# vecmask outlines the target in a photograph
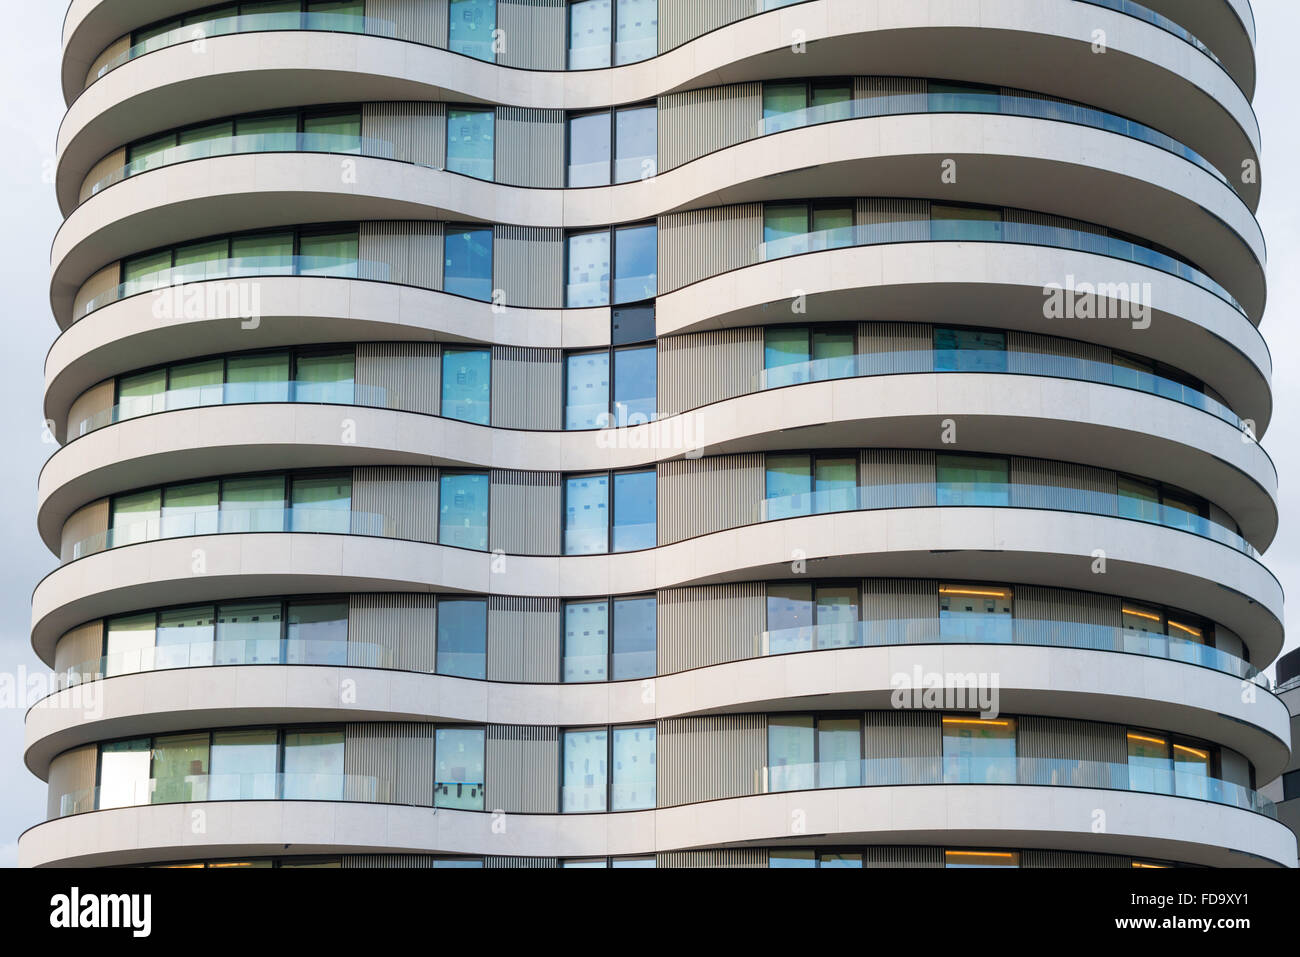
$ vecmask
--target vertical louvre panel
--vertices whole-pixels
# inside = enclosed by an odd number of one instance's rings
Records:
[[[768,864],[768,850],[764,848],[723,848],[706,850],[661,852],[656,855],[656,866],[660,868],[713,868],[728,869],[751,868],[766,868]]]
[[[1124,764],[1128,760],[1126,730],[1123,726],[1089,721],[1036,716],[1023,716],[1018,719],[1017,734],[1017,756],[1025,758],[1075,760]]]
[[[565,186],[565,115],[564,110],[497,107],[495,122],[495,181],[499,183],[540,188],[556,188]],[[513,35],[507,35],[508,44]]]
[[[494,288],[503,292],[502,303],[507,306],[546,308],[560,308],[563,304],[564,235],[561,228],[526,227],[505,225],[495,225],[494,230],[493,266]]]
[[[359,278],[407,285],[436,290],[442,289],[444,224],[440,222],[416,221],[361,222],[359,229]]]
[[[530,868],[559,868],[558,859],[553,857],[525,857],[487,856],[485,860],[485,868],[511,868],[515,869]]]
[[[868,868],[943,868],[945,863],[944,850],[937,847],[892,847],[882,846],[865,848],[863,852],[863,867]]]
[[[1226,653],[1249,661],[1248,651],[1241,639],[1235,632],[1220,624],[1214,624],[1213,631],[1214,647]]]
[[[762,770],[766,764],[767,739],[767,715],[724,715],[717,716],[665,719],[657,722],[657,782],[658,806],[662,807],[756,794],[762,790]]]
[[[1012,456],[1010,464],[1010,501],[1013,506],[1033,508],[1067,508],[1103,514],[1114,513],[1115,502],[1106,495],[1114,496],[1117,491],[1117,478],[1115,472],[1082,465],[1018,457]]]
[[[360,396],[386,408],[433,415],[438,414],[440,407],[441,345],[436,343],[361,343],[356,346],[355,383],[369,395]]]
[[[1022,374],[1059,375],[1064,371],[1072,375],[1082,374],[1092,378],[1099,370],[1090,369],[1080,362],[1061,361],[1062,359],[1107,364],[1111,361],[1111,350],[1107,347],[1073,340],[1016,331],[1009,331],[1006,338],[1009,371]]]
[[[1002,212],[1006,225],[1005,234],[1008,241],[1016,241],[1018,233],[1016,226],[1021,224],[1041,228],[1035,232],[1041,236],[1046,229],[1046,240],[1059,245],[1071,245],[1080,238],[1067,235],[1066,230],[1085,233],[1082,243],[1084,250],[1104,255],[1109,252],[1105,228],[1077,220],[1034,211],[1007,208]],[[1051,230],[1060,230],[1059,234],[1053,234]]]
[[[131,47],[131,35],[127,34],[120,37],[101,52],[91,64],[87,72],[83,89],[89,86],[99,78],[100,70],[113,60],[128,53]]]
[[[382,794],[386,783],[390,787],[393,803],[430,807],[433,803],[434,755],[434,727],[430,724],[410,722],[394,723],[368,723],[346,723],[345,730],[344,770],[346,774],[378,778]]]
[[[880,355],[879,367],[882,372],[933,372],[933,326],[921,323],[873,322],[858,322],[856,333],[857,352],[861,355]],[[869,360],[866,364],[868,369],[877,367],[875,362]]]
[[[98,659],[104,654],[104,620],[96,620],[81,625],[65,633],[56,644],[54,668],[57,673],[65,673],[73,669],[85,669],[78,673],[91,674],[98,674]]]
[[[492,596],[488,598],[487,656],[489,680],[529,683],[558,683],[560,678],[561,607],[559,598],[533,598]]]
[[[748,204],[676,213],[658,217],[658,279],[660,295],[702,279],[755,263],[763,235],[763,205],[759,203]]]
[[[448,40],[448,0],[365,0],[365,16],[388,21],[393,24],[395,38],[446,49]]]
[[[560,555],[562,484],[560,473],[492,470],[490,477],[489,524],[489,548],[494,551],[499,549],[511,555]]]
[[[881,226],[881,230],[867,231],[867,235],[874,241],[919,242],[928,241],[930,237],[930,200],[879,198],[859,198],[856,203],[856,225],[861,226]]]
[[[94,806],[89,794],[84,793],[95,787],[98,761],[98,745],[91,744],[61,753],[52,759],[48,773],[47,820],[60,817],[63,796],[68,794],[70,803],[76,800],[79,804],[79,810],[89,810]]]
[[[1130,858],[1105,854],[1063,851],[1041,850],[1026,850],[1021,853],[1021,868],[1062,868],[1083,869],[1128,868],[1132,867]]]
[[[80,288],[74,298],[73,309],[73,318],[75,322],[86,314],[86,309],[93,300],[117,288],[120,282],[120,275],[121,271],[119,262],[113,262],[98,271],[87,280]]]
[[[386,855],[343,855],[339,865],[344,869],[433,869],[436,858],[431,855],[409,854],[390,854]]]
[[[352,509],[354,514],[365,513],[384,516],[384,535],[417,542],[436,543],[438,530],[438,469],[419,466],[378,466],[354,468],[352,483]]]
[[[94,189],[96,185],[111,174],[115,174],[127,165],[126,148],[120,148],[105,156],[93,166],[86,175],[78,194],[78,202],[84,202],[95,194]]]
[[[758,653],[757,642],[766,622],[765,584],[758,582],[683,587],[660,590],[657,600],[658,674],[670,674],[695,668],[753,657]]]
[[[89,420],[98,415],[106,415],[113,406],[116,395],[116,379],[107,379],[83,393],[73,402],[67,418],[65,432],[65,441],[70,441],[84,433],[82,429],[85,422],[88,429],[91,424]]]
[[[908,643],[937,643],[939,633],[938,583],[932,580],[886,579],[865,579],[862,585],[862,618],[869,637],[874,634],[883,640],[887,635],[891,640],[904,636]],[[901,631],[882,624],[874,627],[869,623],[897,621],[908,621]]]
[[[942,725],[939,711],[913,711],[866,712],[864,724],[864,753],[867,759],[864,778],[867,785],[896,783],[900,780],[912,783],[940,783],[942,779]]]
[[[756,14],[757,10],[755,0],[672,0],[659,0],[658,13],[658,49],[661,54],[718,28]]]
[[[863,500],[866,507],[919,507],[936,505],[936,484],[935,452],[926,450],[864,449],[860,453],[860,481],[864,489]]]
[[[662,414],[673,415],[718,401],[755,391],[763,367],[764,333],[762,328],[750,327],[660,338],[658,345],[659,406]]]
[[[60,554],[61,560],[65,562],[104,548],[105,542],[103,536],[107,533],[110,514],[110,499],[106,498],[87,505],[73,513],[67,520],[62,528]]]
[[[391,659],[393,669],[433,674],[436,669],[436,601],[432,594],[353,594],[349,599],[348,642],[362,642],[380,646]]]
[[[493,346],[492,351],[491,392],[491,422],[494,427],[533,430],[558,430],[562,428],[563,350],[502,346]]]
[[[505,41],[505,49],[498,54],[497,62],[505,66],[537,70],[565,70],[567,51],[567,19],[566,0],[497,0],[497,25]]]
[[[715,151],[750,139],[757,135],[763,117],[762,83],[753,82],[678,93],[659,97],[657,114],[658,130],[659,172],[665,171]]]
[[[901,77],[859,76],[853,80],[853,99],[858,100],[872,100],[887,97],[891,99],[887,109],[888,113],[922,113],[928,111],[927,81],[921,78]],[[869,107],[866,115],[872,115]]]
[[[362,104],[362,135],[392,144],[396,160],[444,170],[446,162],[446,104],[439,102],[382,102]]]
[[[488,809],[519,813],[558,813],[559,775],[559,729],[548,727],[488,725],[486,740],[486,805]]]
[[[704,534],[755,522],[765,486],[765,456],[761,453],[744,454],[665,462],[658,464],[658,501],[659,543],[663,545]]]
[[[1013,606],[1017,641],[1038,644],[1052,644],[1063,636],[1082,637],[1095,641],[1102,647],[1122,648],[1120,629],[1122,623],[1121,600],[1114,596],[1064,589],[1027,585],[1015,587]],[[1053,622],[1078,623],[1091,627],[1084,630],[1071,627],[1053,627]]]

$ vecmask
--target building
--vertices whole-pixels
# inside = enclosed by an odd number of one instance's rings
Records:
[[[350,0],[298,3],[72,0],[65,25],[57,190],[66,219],[52,246],[51,303],[60,331],[47,360],[46,413],[61,444],[39,477],[39,530],[62,564],[34,590],[32,644],[60,681],[27,715],[26,765],[49,785],[48,817],[21,836],[22,864],[925,866],[1296,865],[1296,840],[1256,788],[1289,767],[1288,711],[1260,675],[1283,647],[1282,588],[1260,559],[1277,531],[1277,475],[1260,443],[1271,414],[1256,121],[1253,18],[1247,0],[997,0],[718,0]]]
[[[1284,773],[1261,789],[1261,793],[1267,798],[1276,802],[1278,818],[1295,832],[1300,835],[1300,757],[1293,753]],[[1287,707],[1290,715],[1292,740],[1300,733],[1300,649],[1282,656],[1277,663],[1277,684],[1274,690]]]

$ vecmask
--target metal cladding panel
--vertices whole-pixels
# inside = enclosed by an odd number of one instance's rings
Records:
[[[365,0],[365,13],[367,17],[389,21],[393,25],[395,38],[446,49],[448,40],[448,0]]]
[[[863,850],[863,868],[943,868],[945,863],[943,848],[933,847],[870,847]]]
[[[560,867],[558,859],[553,857],[525,857],[489,856],[484,859],[484,868],[506,868],[510,869],[537,868],[549,869]]]
[[[563,422],[564,359],[562,350],[504,346],[493,346],[492,351],[491,390],[491,423],[494,427],[529,430],[561,430]]]
[[[1112,359],[1112,351],[1109,347],[1051,336],[1013,331],[1006,333],[1006,344],[1008,352],[1008,370],[1016,373],[1049,375],[1058,374],[1062,369],[1083,371],[1083,367],[1060,362],[1060,358],[1084,360],[1108,365]]]
[[[942,733],[941,714],[936,711],[877,711],[866,713],[864,724],[864,752],[867,759],[940,759],[942,755]]]
[[[660,413],[674,415],[732,397],[754,392],[758,386],[764,360],[764,331],[757,326],[665,337],[658,340],[658,384]]]
[[[859,481],[864,490],[864,504],[870,507],[922,507],[933,506],[937,503],[935,453],[930,450],[862,449],[859,456]]]
[[[658,220],[658,288],[661,295],[703,279],[756,263],[763,238],[763,203],[747,204],[681,212],[661,216]]]
[[[853,99],[858,100],[869,100],[886,97],[893,98],[888,109],[888,113],[923,113],[928,111],[927,81],[921,78],[903,77],[859,76],[853,78]]]
[[[711,0],[704,2],[697,0],[659,0],[658,15],[658,51],[663,53],[723,26],[754,15],[758,12],[754,0]]]
[[[566,66],[567,46],[567,0],[497,0],[497,27],[505,44],[497,56],[497,62],[504,66],[538,70],[564,70]]]
[[[1091,235],[1084,238],[1082,248],[1086,251],[1108,256],[1109,246],[1105,228],[1094,224],[1045,213],[1006,207],[1003,211],[1004,222],[1010,224],[1023,224],[1062,230],[1069,230]],[[1061,245],[1070,245],[1073,241],[1063,233],[1057,241]],[[1014,239],[1014,227],[1008,231],[1008,239]]]
[[[763,771],[767,758],[767,715],[730,715],[665,719],[657,721],[657,784],[658,806],[663,807],[757,794],[761,792]]]
[[[439,472],[437,468],[420,466],[376,466],[354,468],[352,482],[352,508],[354,515],[358,513],[378,514],[384,517],[384,535],[402,539],[433,544],[438,542],[438,486]]]
[[[359,227],[358,257],[360,261],[359,278],[414,286],[434,290],[442,289],[444,223],[429,221],[380,221],[361,223]]]
[[[489,596],[488,603],[487,644],[487,676],[488,680],[528,683],[559,683],[561,654],[561,604],[559,598],[537,598]]]
[[[757,518],[765,487],[765,456],[761,453],[676,460],[658,464],[658,504],[659,544],[664,545],[700,535],[753,523]]]
[[[489,549],[515,555],[559,555],[561,538],[562,478],[559,472],[536,472],[491,470],[489,489]]]
[[[715,151],[746,141],[759,135],[763,114],[763,85],[759,81],[677,93],[659,97],[657,112],[658,134],[658,171],[663,172]]]
[[[356,346],[355,383],[371,390],[376,402],[386,408],[435,415],[440,411],[441,345],[437,343],[361,343]]]
[[[65,633],[56,644],[54,668],[56,673],[66,673],[73,669],[91,665],[85,673],[99,674],[98,661],[104,653],[104,620],[95,620],[81,625]]]
[[[112,409],[116,396],[116,379],[107,379],[81,394],[71,405],[66,422],[65,441],[70,441],[84,433],[81,428],[83,423],[98,415],[106,414]]]
[[[1056,632],[1065,630],[1053,627],[1052,622],[1073,623],[1095,626],[1094,637],[1104,647],[1121,648],[1122,600],[1114,596],[1064,589],[1027,585],[1020,585],[1015,587],[1013,607],[1017,640],[1028,643],[1051,644],[1061,641]]]
[[[1102,514],[1113,514],[1116,507],[1112,497],[1117,493],[1117,476],[1113,471],[1082,465],[1012,456],[1010,463],[1010,502],[1013,507],[1050,508],[1066,505],[1071,508]]]
[[[661,852],[656,855],[656,866],[662,868],[717,868],[721,869],[762,868],[768,867],[769,851],[765,848],[721,848],[704,850]]]
[[[414,722],[388,723],[347,723],[344,733],[344,762],[346,774],[377,778],[381,783],[390,782],[393,803],[427,807],[433,806],[434,752],[434,725]]]
[[[127,165],[127,153],[125,148],[119,148],[104,157],[93,166],[84,178],[79,194],[78,202],[84,202],[94,194],[93,189],[95,185],[111,174],[115,174]]]
[[[553,727],[488,725],[486,737],[486,808],[508,812],[550,814],[558,813],[559,789],[559,730]]]
[[[908,644],[937,643],[939,635],[938,582],[931,580],[891,579],[865,579],[862,584],[861,610],[863,623],[907,620],[902,636]],[[870,638],[873,634],[870,624],[864,624]],[[896,633],[886,629],[883,633],[892,637]]]
[[[341,857],[340,867],[346,869],[432,869],[437,859],[433,855],[410,854],[390,854],[388,855],[345,855]]]
[[[84,316],[88,305],[91,301],[117,288],[121,280],[121,262],[113,262],[99,270],[82,285],[75,296],[73,306],[73,317],[74,321]]]
[[[890,234],[890,240],[897,242],[924,242],[930,239],[931,202],[927,200],[884,198],[861,198],[856,201],[855,223],[859,226],[893,224],[894,228]]]
[[[1044,850],[1026,850],[1021,852],[1021,868],[1064,868],[1081,869],[1132,868],[1132,858],[1113,855],[1079,852]]]
[[[933,372],[933,327],[926,323],[862,322],[858,323],[856,335],[857,351],[860,355],[903,353],[907,355],[891,357],[883,372]]]
[[[74,549],[78,544],[107,533],[110,516],[110,498],[105,498],[84,506],[72,514],[65,523],[62,530],[60,554],[61,560],[65,562],[81,556],[74,555]],[[98,544],[88,545],[89,552],[103,547],[102,539]]]
[[[504,184],[540,188],[559,188],[565,186],[566,119],[564,110],[497,107],[495,121],[495,181]]]
[[[561,308],[564,300],[564,231],[560,228],[495,225],[494,230],[493,267],[493,288],[500,291],[502,305],[543,308]]]
[[[1121,725],[1079,720],[1037,716],[1023,716],[1018,719],[1016,752],[1018,757],[1025,758],[1058,759],[1125,764],[1128,760],[1126,729]],[[1106,786],[1106,780],[1099,780],[1099,786]]]
[[[354,594],[349,597],[348,641],[379,645],[391,658],[393,669],[433,674],[436,669],[436,600],[432,594]]]
[[[47,820],[59,817],[63,796],[90,790],[96,786],[98,762],[98,745],[91,744],[63,752],[52,759],[49,769],[47,799]]]
[[[754,657],[758,652],[758,642],[766,622],[765,584],[760,582],[741,583],[662,589],[657,596],[658,674],[670,674],[700,667]]]
[[[89,86],[99,78],[99,71],[111,61],[128,53],[131,46],[131,34],[126,34],[116,40],[102,51],[91,64],[87,72],[83,89]]]
[[[443,170],[446,164],[446,104],[439,102],[382,102],[362,104],[362,136],[390,143],[393,147],[394,159]]]

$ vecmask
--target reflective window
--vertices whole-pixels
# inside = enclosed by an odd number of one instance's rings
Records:
[[[943,328],[935,327],[933,334],[935,371],[1005,372],[1007,368],[1006,341],[1005,333],[990,330]]]
[[[493,33],[496,28],[496,0],[450,0],[449,15],[448,47],[452,52],[464,54],[488,62],[494,62]]]
[[[946,783],[1010,784],[1017,782],[1016,747],[1016,720],[1011,718],[985,719],[961,715],[943,717],[943,750]]]
[[[563,733],[563,748],[562,813],[606,811],[607,807],[608,755],[608,731],[603,729],[567,731]]]
[[[170,486],[162,489],[162,504],[160,537],[172,537],[189,535],[212,534],[218,532],[219,481],[209,481]]]
[[[213,663],[216,618],[214,607],[209,604],[184,608],[169,609],[158,612],[156,637],[155,666],[161,668],[207,666]]]
[[[119,418],[126,419],[165,410],[165,398],[167,374],[165,368],[135,375],[119,378],[117,385],[117,401],[120,407]]]
[[[812,485],[811,460],[808,454],[768,454],[766,458],[766,518],[772,520],[810,514]]]
[[[961,642],[1011,642],[1013,638],[1013,594],[1011,589],[984,585],[940,584],[939,591],[940,636],[945,640]]]
[[[576,0],[569,5],[569,48],[568,69],[581,70],[611,66],[613,9],[611,0]]]
[[[657,226],[652,223],[638,226],[620,227],[615,230],[615,262],[614,303],[635,302],[655,297],[657,289]]]
[[[819,649],[856,646],[859,642],[859,594],[856,585],[802,585],[774,583],[768,586],[767,605],[768,654],[780,654]]]
[[[614,505],[612,551],[619,552],[651,548],[656,544],[657,532],[657,512],[656,507],[657,475],[655,471],[613,473]]]
[[[768,723],[768,789],[772,792],[810,789],[816,786],[815,760],[816,740],[813,716],[808,715],[782,715],[770,717]]]
[[[615,111],[615,147],[614,182],[619,183],[635,182],[655,175],[657,168],[657,109],[654,103],[648,105],[624,108]]]
[[[313,353],[296,356],[295,365],[294,400],[301,402],[312,402],[348,404],[354,400],[355,368],[355,353],[351,349],[345,352]]]
[[[562,681],[567,682],[583,682],[604,681],[608,678],[609,644],[609,601],[592,602],[567,602],[565,607]]]
[[[598,474],[569,477],[565,483],[565,507],[564,554],[569,555],[606,553],[609,549],[609,478],[607,472]]]
[[[348,665],[348,608],[347,601],[297,601],[289,603],[286,627],[285,659],[289,664]]]
[[[214,651],[214,660],[217,665],[278,663],[281,659],[282,605],[279,601],[227,602],[216,607],[216,645]]]
[[[485,731],[481,728],[440,728],[436,730],[435,755],[434,806],[440,807],[484,810],[485,776]]]
[[[176,365],[168,369],[168,391],[166,404],[169,409],[187,408],[220,404],[224,401],[225,362],[220,358]]]
[[[617,422],[610,422],[610,353],[608,349],[595,352],[574,353],[566,356],[566,384],[565,429],[593,429],[607,427]]]
[[[491,372],[491,349],[485,349],[444,346],[442,352],[442,391],[441,414],[445,417],[485,425],[490,424]]]
[[[290,358],[288,352],[275,352],[230,357],[227,361],[225,393],[226,401],[231,403],[282,402],[289,400],[289,378]]]
[[[284,475],[272,475],[227,479],[222,482],[220,518],[222,532],[249,532],[282,531],[286,526],[286,480]]]
[[[303,233],[299,240],[299,274],[304,275],[347,277],[356,275],[358,255],[358,233],[355,229],[348,231],[335,231],[316,233]]]
[[[207,800],[209,737],[208,732],[161,736],[154,739],[152,776],[156,782],[150,800],[156,804]]]
[[[656,730],[654,726],[639,727],[617,727],[612,730],[612,778],[610,796],[610,809],[614,811],[654,808],[656,800]]]
[[[652,345],[619,348],[614,350],[614,405],[615,425],[636,425],[654,420],[657,413],[657,347]]]
[[[657,413],[657,346],[647,345],[569,354],[566,358],[566,386],[565,429],[590,429],[638,425],[654,420]],[[614,367],[613,386],[611,391],[610,372],[611,353]]]
[[[441,473],[439,480],[439,544],[481,550],[487,550],[489,495],[489,476],[484,473]]]
[[[492,181],[494,174],[494,109],[449,108],[447,115],[447,170],[485,180]]]
[[[937,505],[1004,506],[1009,504],[1009,466],[1006,458],[969,455],[936,454]]]
[[[444,290],[449,293],[483,301],[490,301],[492,297],[492,262],[493,234],[490,228],[459,226],[446,226],[444,246],[445,259],[444,278]]]
[[[653,676],[656,672],[657,649],[656,597],[651,597],[616,599],[613,603],[613,636],[612,679],[616,681]]]
[[[769,868],[816,868],[818,863],[816,852],[811,849],[774,849],[769,852]]]
[[[437,602],[437,624],[436,669],[438,674],[481,679],[486,678],[486,651],[487,607],[485,599],[444,598]]]
[[[352,531],[351,512],[351,475],[323,475],[310,477],[295,476],[292,481],[292,496],[291,529],[296,532],[347,534]]]
[[[1166,736],[1153,732],[1130,730],[1127,734],[1129,779],[1128,785],[1131,790],[1168,794],[1173,793],[1173,764],[1170,741]]]
[[[606,230],[569,235],[567,243],[568,272],[566,302],[569,308],[601,306],[609,304],[610,262],[610,232]]]
[[[652,57],[657,53],[657,12],[658,0],[617,0],[615,13],[616,21],[614,57],[615,65],[641,61]]]
[[[571,188],[604,185],[610,183],[611,137],[611,112],[607,110],[570,116],[568,123],[569,131],[569,151],[568,184]]]
[[[344,800],[350,797],[346,791],[344,777],[344,733],[342,729],[314,729],[309,731],[286,732],[284,736],[283,757],[283,780],[282,795],[284,800]]]
[[[144,738],[105,744],[100,747],[99,792],[96,807],[100,809],[127,807],[150,803],[151,739]]]
[[[260,730],[222,731],[213,733],[210,759],[211,775],[209,789],[209,800],[273,800],[277,797],[278,737],[276,730]]]

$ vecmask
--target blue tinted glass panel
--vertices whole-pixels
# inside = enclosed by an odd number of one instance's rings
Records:
[[[566,480],[564,546],[564,554],[595,554],[608,552],[608,476],[604,474],[571,477]]]
[[[566,296],[567,305],[572,308],[603,306],[609,304],[610,260],[610,234],[606,229],[601,231],[576,234],[568,237],[568,272]]]
[[[490,62],[495,62],[492,35],[496,25],[496,0],[450,0],[449,17],[449,50]]]
[[[603,350],[598,352],[573,354],[566,358],[566,396],[565,429],[591,429],[607,427],[618,423],[609,421],[610,390],[609,383],[609,353]]]
[[[604,681],[608,678],[609,626],[609,602],[570,602],[565,605],[563,676],[565,682],[581,682]]]
[[[651,421],[655,418],[657,407],[657,346],[650,346],[620,349],[615,352],[614,397],[618,425],[636,425]]]
[[[478,810],[484,809],[485,773],[485,731],[480,728],[441,728],[436,731],[434,799],[434,806]]]
[[[444,288],[446,292],[484,301],[490,301],[492,293],[492,230],[461,227],[447,227],[445,241],[445,251]]]
[[[568,185],[572,187],[583,187],[608,184],[610,180],[611,121],[610,112],[605,111],[573,116],[569,118],[569,152]]]
[[[653,224],[615,229],[615,241],[616,271],[614,289],[614,303],[634,302],[652,298],[657,294],[657,227]]]
[[[614,474],[614,508],[613,551],[617,552],[651,548],[656,544],[657,531],[656,490],[657,474],[653,471]]]
[[[615,601],[613,611],[613,635],[612,680],[623,680],[653,676],[656,672],[656,599],[652,597],[619,599]]]
[[[486,601],[481,599],[444,599],[437,602],[437,641],[436,668],[438,674],[481,679],[486,678]]]
[[[485,425],[490,424],[490,390],[491,356],[490,350],[444,347],[442,361],[442,393],[441,412],[444,417]]]
[[[490,181],[494,173],[494,109],[465,110],[461,109],[449,109],[447,123],[447,170]]]
[[[656,799],[656,728],[650,727],[613,728],[612,763],[613,768],[610,807],[614,811],[654,808]]]
[[[452,473],[440,475],[439,490],[439,544],[482,550],[487,550],[489,491],[489,476],[481,473]]]

